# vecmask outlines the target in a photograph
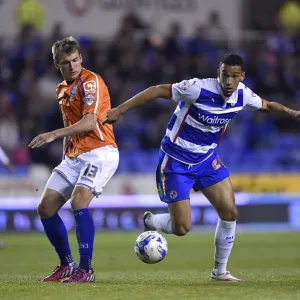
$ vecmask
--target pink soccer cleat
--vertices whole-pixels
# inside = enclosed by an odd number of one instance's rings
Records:
[[[65,278],[66,278],[70,276],[77,270],[77,266],[75,264],[72,266],[57,266],[54,270],[52,274],[46,277],[41,281],[45,282],[58,282]]]
[[[95,281],[95,277],[93,269],[91,269],[88,271],[87,271],[83,269],[78,269],[69,277],[71,278],[62,281],[62,283],[78,283],[93,282]]]

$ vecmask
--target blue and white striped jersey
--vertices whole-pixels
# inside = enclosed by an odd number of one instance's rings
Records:
[[[244,109],[255,110],[262,108],[262,99],[242,83],[239,83],[237,90],[228,98],[224,96],[218,79],[201,79],[196,78],[187,80],[172,85],[171,90],[173,100],[179,103],[167,126],[166,134],[162,141],[161,149],[170,156],[184,163],[191,165],[200,163],[209,157],[217,146],[230,120],[240,111]]]

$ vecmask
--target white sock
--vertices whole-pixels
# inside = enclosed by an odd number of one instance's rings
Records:
[[[149,218],[146,219],[146,225],[152,230],[156,230],[169,234],[173,233],[172,226],[171,218],[169,213],[165,213],[167,214],[158,214],[150,215]]]
[[[236,221],[224,221],[220,219],[219,218],[218,223],[216,228],[215,237],[215,257],[214,272],[216,275],[224,273],[226,270],[227,264],[235,238],[235,235]]]

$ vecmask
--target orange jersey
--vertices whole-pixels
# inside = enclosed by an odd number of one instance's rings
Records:
[[[87,70],[83,68],[79,76],[72,84],[68,85],[66,81],[64,81],[58,85],[56,92],[56,98],[60,106],[62,112],[63,118],[67,120],[69,126],[74,124],[80,120],[86,113],[92,113],[97,115],[97,125],[94,131],[72,136],[65,149],[65,154],[69,157],[75,157],[83,153],[108,145],[115,147],[117,147],[114,136],[112,125],[107,124],[103,127],[102,122],[106,116],[106,112],[111,108],[109,92],[107,87],[103,80],[99,75]]]

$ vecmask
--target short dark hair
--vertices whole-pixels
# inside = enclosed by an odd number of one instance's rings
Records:
[[[70,54],[76,51],[77,49],[80,54],[80,46],[77,40],[71,36],[69,37],[67,37],[61,40],[56,41],[53,45],[52,48],[53,59],[55,63],[58,63],[59,61],[59,55],[61,52],[65,53]]]
[[[243,72],[244,70],[244,62],[241,56],[237,54],[226,54],[220,62],[220,67],[222,63],[230,66],[240,66]]]

